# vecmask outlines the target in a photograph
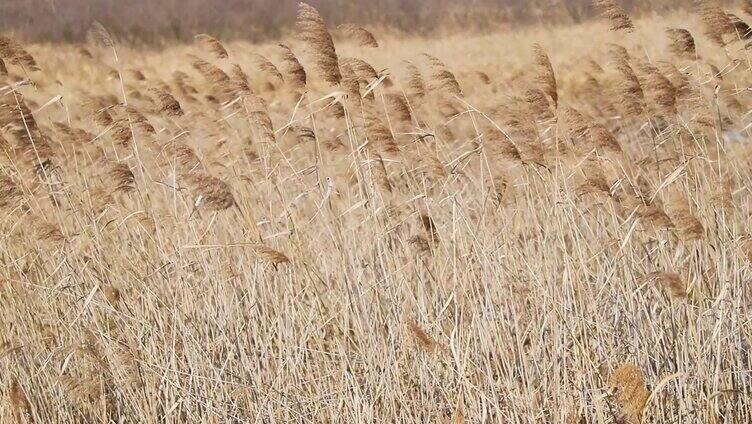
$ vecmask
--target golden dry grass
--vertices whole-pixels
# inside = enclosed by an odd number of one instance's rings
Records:
[[[739,34],[706,29],[701,15],[681,14],[634,21],[634,32],[609,32],[610,26],[628,28],[620,11],[613,12],[621,21],[442,39],[406,39],[324,27],[311,9],[302,8],[304,36],[276,45],[225,44],[209,35],[199,35],[195,44],[150,52],[117,45],[102,27],[95,31],[96,45],[78,46],[0,44],[9,75],[0,75],[0,258],[0,422],[493,422],[532,423],[685,422],[738,423],[750,416],[751,269],[749,99],[752,65]],[[696,43],[696,54],[684,32],[665,28],[686,28]]]

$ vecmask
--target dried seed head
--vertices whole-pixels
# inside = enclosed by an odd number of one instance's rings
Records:
[[[210,83],[215,94],[220,97],[227,97],[233,90],[233,85],[229,76],[220,68],[204,60],[192,55],[188,55],[191,60],[191,65]]]
[[[632,364],[626,363],[618,366],[609,379],[609,386],[616,391],[616,402],[620,409],[620,413],[623,420],[629,424],[637,424],[641,423],[642,415],[648,399],[650,395],[645,383],[645,375],[638,367]]]
[[[616,137],[603,125],[599,123],[593,123],[589,126],[588,133],[588,138],[592,146],[600,150],[607,151],[605,152],[621,153],[622,149]]]
[[[387,157],[394,157],[400,155],[400,150],[395,141],[392,133],[388,126],[374,113],[367,113],[364,118],[367,138],[370,145],[379,155]]]
[[[290,48],[283,44],[279,44],[279,46],[283,52],[281,58],[281,68],[285,75],[287,82],[292,85],[293,88],[300,89],[304,88],[306,86],[307,78],[306,72],[301,64]]]
[[[29,53],[14,39],[0,36],[0,59],[4,59],[8,61],[8,63],[22,67],[29,71],[37,71],[39,68],[33,56]]]
[[[371,162],[370,168],[372,177],[376,185],[385,193],[392,193],[392,186],[389,180],[387,171],[383,160],[381,156],[375,153],[374,158]]]
[[[44,220],[44,219],[33,215],[31,218],[33,231],[38,240],[51,243],[57,245],[65,242],[66,238],[61,231],[58,225]]]
[[[226,183],[211,175],[202,171],[196,171],[181,175],[181,179],[197,197],[196,205],[204,205],[209,209],[213,211],[219,211],[224,210],[236,205],[236,202],[229,187]]]
[[[607,197],[611,196],[610,189],[611,185],[609,183],[600,164],[597,160],[591,158],[583,163],[582,168],[582,172],[584,175],[583,181],[577,186],[576,191],[577,196],[580,197],[589,194],[601,195]]]
[[[440,91],[450,95],[462,97],[463,93],[461,88],[453,73],[445,69],[439,69],[432,74],[430,82],[432,87],[432,89]]]
[[[109,32],[102,24],[95,20],[92,25],[87,34],[89,39],[97,45],[104,47],[114,47],[115,43],[113,38]]]
[[[349,66],[358,78],[368,83],[379,78],[378,72],[368,63],[361,59],[350,57],[344,57],[340,59],[341,65]]]
[[[135,188],[135,176],[126,163],[111,162],[107,173],[113,182],[115,187],[113,191],[127,193],[132,192]]]
[[[641,280],[641,283],[651,283],[659,286],[674,297],[679,298],[687,298],[687,289],[685,284],[680,275],[676,273],[666,272],[654,272],[644,276]]]
[[[524,94],[526,101],[534,118],[538,121],[546,121],[553,118],[554,115],[550,104],[546,94],[542,91],[538,89],[527,89]]]
[[[735,31],[733,24],[726,12],[713,0],[700,0],[698,3],[698,11],[702,20],[705,35],[712,41],[721,46],[725,46],[724,35],[736,32]]]
[[[437,350],[438,344],[415,320],[409,320],[407,323],[407,328],[412,337],[418,346],[427,353],[432,354]]]
[[[665,117],[671,117],[677,114],[676,101],[676,90],[672,84],[657,68],[647,63],[640,64],[640,70],[643,74],[645,82],[640,85],[644,88],[644,93],[654,106],[657,113]]]
[[[410,62],[405,61],[405,71],[406,75],[403,82],[405,91],[408,96],[419,98],[425,97],[426,89],[424,80],[418,68]]]
[[[103,288],[103,293],[106,299],[111,305],[116,306],[118,305],[121,299],[121,295],[120,290],[115,287],[111,286],[107,286]]]
[[[618,74],[618,76],[615,88],[617,92],[618,100],[626,116],[634,117],[638,116],[643,112],[645,103],[643,90],[638,78],[627,60],[621,52],[616,51],[613,55],[614,62],[614,66]]]
[[[569,107],[563,107],[559,109],[559,116],[568,129],[571,136],[575,138],[579,138],[584,136],[588,130],[589,126],[589,120],[576,109]]]
[[[489,125],[483,129],[483,147],[487,153],[492,157],[508,161],[514,163],[519,163],[521,160],[521,156],[520,152],[514,143],[501,131],[493,126]]]
[[[557,83],[553,67],[548,56],[543,48],[539,44],[533,45],[536,68],[537,66],[536,82],[541,91],[550,97],[554,104],[554,108],[558,107]]]
[[[316,68],[327,83],[334,85],[339,84],[341,78],[336,51],[334,45],[332,38],[326,27],[325,23],[316,9],[309,5],[301,2],[298,6],[297,22],[298,36],[305,45],[313,61]]]
[[[277,265],[290,262],[289,258],[284,254],[265,245],[260,243],[253,246],[254,251],[259,258],[272,264],[276,266]]]
[[[410,108],[406,98],[402,93],[389,93],[384,96],[384,100],[391,119],[401,122],[408,123],[412,122],[412,116]]]
[[[4,175],[0,175],[0,209],[13,208],[19,205],[23,199],[23,193],[11,178]]]
[[[611,23],[611,30],[616,31],[623,30],[627,32],[631,32],[635,29],[631,19],[627,14],[624,9],[619,6],[614,0],[593,0],[593,4],[598,8],[600,8],[603,17]]]
[[[8,400],[13,418],[15,423],[33,423],[34,421],[31,404],[19,383],[15,379],[11,379],[10,387],[8,390]]]
[[[270,76],[275,79],[279,82],[284,82],[284,78],[276,66],[268,59],[264,56],[254,53],[250,55],[250,59],[255,65],[258,70]]]
[[[415,235],[409,239],[409,243],[414,247],[419,254],[428,254],[431,250],[431,245],[425,237],[421,235]]]
[[[114,122],[110,130],[109,134],[112,139],[124,147],[128,147],[133,138],[133,133],[130,125],[128,121],[124,119],[119,120]]]
[[[669,203],[669,213],[673,222],[683,239],[688,241],[697,240],[703,237],[705,231],[702,224],[691,211],[690,205],[688,199],[680,195],[674,195]]]
[[[198,41],[217,59],[225,59],[229,57],[228,53],[224,46],[218,40],[211,36],[207,34],[199,34],[194,37]]]
[[[261,143],[271,144],[276,142],[276,137],[274,132],[273,123],[269,114],[267,105],[263,98],[252,94],[248,94],[243,98],[243,102],[253,129],[256,136]]]
[[[371,32],[361,27],[351,24],[345,24],[338,26],[338,29],[350,37],[357,42],[358,42],[361,47],[365,47],[376,48],[379,46],[377,41]]]
[[[157,102],[159,106],[158,111],[165,114],[165,116],[172,117],[178,117],[184,114],[180,104],[170,93],[162,89],[154,87],[149,89],[156,97]]]
[[[194,170],[200,166],[200,160],[192,148],[181,142],[177,141],[171,141],[163,146],[160,154],[170,163],[174,164],[181,173],[186,173]]]
[[[421,224],[428,235],[429,240],[434,243],[438,242],[439,238],[438,231],[436,226],[433,220],[429,215],[424,213],[420,215]]]
[[[737,16],[731,13],[727,13],[731,26],[730,34],[733,40],[747,40],[752,38],[752,29],[747,23]]]
[[[669,28],[666,30],[670,41],[670,48],[673,53],[678,56],[693,59],[697,57],[695,40],[690,31],[682,28]]]

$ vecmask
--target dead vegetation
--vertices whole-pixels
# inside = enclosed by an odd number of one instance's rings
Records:
[[[102,24],[92,29],[89,44],[69,47],[24,45],[9,37],[0,38],[0,300],[0,422],[475,422],[550,423],[741,422],[751,415],[750,229],[750,65],[743,12],[702,1],[694,13],[632,20],[616,1],[597,1],[607,22],[464,39],[402,40],[354,25],[330,26],[311,5],[299,5],[297,35],[278,44],[225,43],[213,35],[199,34],[193,43],[151,54],[121,45]]]

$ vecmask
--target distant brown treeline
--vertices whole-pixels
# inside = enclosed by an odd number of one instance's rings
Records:
[[[27,41],[55,41],[76,42],[84,40],[91,23],[96,20],[105,25],[113,34],[126,41],[152,43],[177,40],[189,40],[197,33],[209,33],[224,39],[244,38],[256,41],[278,37],[294,27],[297,0],[2,0],[0,4],[0,33],[10,33]],[[310,0],[310,4],[318,9],[330,25],[349,22],[414,34],[427,34],[450,30],[483,30],[501,26],[542,22],[563,24],[581,21],[599,15],[589,0]],[[692,0],[617,0],[628,12],[637,14],[691,5]]]

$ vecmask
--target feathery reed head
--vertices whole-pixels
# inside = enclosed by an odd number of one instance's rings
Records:
[[[666,31],[669,38],[671,51],[678,56],[693,59],[697,57],[695,40],[691,33],[687,29],[679,28],[668,28]]]
[[[725,46],[724,36],[735,31],[734,25],[726,12],[713,0],[698,0],[698,12],[699,12],[703,25],[705,35],[713,42],[720,46]]]
[[[325,23],[316,9],[309,5],[301,2],[298,6],[297,23],[298,36],[305,45],[313,61],[316,68],[324,80],[329,84],[336,85],[340,83],[341,77],[336,50],[331,35],[327,29]]]
[[[207,34],[199,34],[194,37],[198,41],[217,59],[225,59],[229,57],[228,53],[226,49],[222,44],[222,43],[215,38]]]
[[[593,0],[594,5],[601,10],[603,17],[609,21],[611,25],[611,30],[616,31],[623,30],[627,32],[631,32],[635,29],[631,19],[627,14],[624,9],[617,4],[615,0]]]
[[[557,83],[553,67],[548,56],[543,48],[538,44],[533,45],[535,63],[537,67],[536,82],[541,91],[550,97],[554,104],[554,108],[558,108],[558,100]]]
[[[108,30],[98,21],[94,21],[92,25],[87,34],[88,37],[93,43],[102,47],[114,47],[115,43],[114,39]]]
[[[219,211],[224,210],[236,205],[235,199],[228,185],[224,182],[206,172],[199,171],[182,174],[181,179],[188,187],[192,191],[198,196],[196,200],[196,205],[204,205],[209,209],[213,211]]]
[[[414,320],[409,320],[407,323],[407,328],[410,334],[416,343],[421,349],[427,353],[432,354],[436,351],[439,345],[432,336],[428,333]]]
[[[372,33],[365,29],[361,27],[351,24],[343,24],[338,26],[339,30],[346,34],[354,40],[362,47],[366,47],[375,48],[379,47],[378,43],[376,39]]]
[[[687,288],[682,278],[679,274],[670,272],[654,272],[646,275],[641,279],[641,283],[651,283],[656,285],[667,291],[672,296],[678,298],[687,298]]]
[[[618,366],[609,378],[609,385],[616,393],[616,402],[620,409],[621,418],[628,424],[640,424],[645,407],[650,396],[650,392],[647,390],[644,372],[632,363],[625,363]]]
[[[281,65],[282,71],[285,75],[285,80],[294,88],[298,89],[306,87],[307,78],[306,71],[292,51],[286,44],[279,44],[280,49],[282,50],[281,61]]]

